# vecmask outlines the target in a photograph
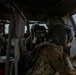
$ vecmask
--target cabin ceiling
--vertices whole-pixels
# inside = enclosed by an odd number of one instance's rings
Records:
[[[67,13],[74,14],[76,11],[75,12],[76,4],[76,0],[0,0],[0,18],[9,18],[11,14],[10,10],[11,11],[9,8],[10,8],[8,3],[11,2],[9,3],[13,2],[17,5],[24,14],[28,20],[44,20],[48,17],[46,16],[63,16],[67,14]]]

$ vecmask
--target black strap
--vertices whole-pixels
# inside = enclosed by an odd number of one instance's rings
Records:
[[[54,75],[56,72],[55,68],[53,66],[52,62],[50,61],[51,66],[51,70],[50,75]]]

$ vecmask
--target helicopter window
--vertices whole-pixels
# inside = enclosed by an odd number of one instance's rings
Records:
[[[5,34],[8,34],[9,32],[9,24],[5,24]],[[26,34],[27,30],[27,26],[25,24],[25,31],[24,31]]]
[[[73,17],[73,18],[76,25],[76,14],[75,14],[71,16]]]
[[[25,29],[24,33],[28,32],[27,31],[27,26],[25,24]]]
[[[33,25],[34,24],[29,24],[30,31],[31,33],[31,28]]]
[[[9,24],[5,24],[5,34],[8,34],[9,32]]]
[[[76,14],[72,15],[71,19],[73,23],[75,32],[75,37],[76,35]]]

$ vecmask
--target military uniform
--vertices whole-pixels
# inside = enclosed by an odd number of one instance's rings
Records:
[[[25,75],[76,75],[76,71],[69,59],[68,55],[63,52],[63,47],[61,46],[59,46],[53,43],[49,43],[49,44],[43,47],[40,47],[39,50],[39,57],[33,66],[29,69]]]

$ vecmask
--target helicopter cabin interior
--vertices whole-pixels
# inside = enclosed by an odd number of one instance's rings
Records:
[[[23,55],[25,51],[25,57],[32,51],[35,46],[31,47],[33,45],[31,44],[28,45],[28,50],[26,50],[26,39],[30,36],[31,32],[32,34],[38,36],[39,38],[38,42],[36,43],[39,44],[42,42],[46,42],[50,40],[49,36],[51,36],[48,33],[50,27],[52,27],[59,24],[64,24],[72,26],[75,32],[75,38],[71,45],[71,47],[66,50],[66,52],[69,56],[73,56],[76,55],[76,45],[75,47],[76,43],[76,0],[0,0],[0,26],[3,26],[3,36],[5,39],[5,44],[2,46],[4,47],[2,50],[1,44],[0,47],[0,62],[1,66],[0,71],[0,75],[1,75],[19,75],[18,71],[19,73],[17,66],[18,68],[18,62]],[[10,69],[10,73],[8,70],[9,70],[9,64],[10,66],[11,68],[12,64],[10,65],[10,62],[13,61],[14,60],[15,60],[13,67],[15,64],[15,73],[13,74],[13,73]],[[40,25],[35,30],[31,28],[36,24]],[[1,58],[4,60],[5,59],[5,60],[2,65],[2,63]],[[36,38],[34,38],[34,41],[32,40],[30,41],[36,42]],[[5,51],[2,53],[3,49]],[[1,57],[4,56],[6,57],[4,58]],[[11,59],[12,56],[12,60]],[[4,70],[3,68],[4,66]]]

